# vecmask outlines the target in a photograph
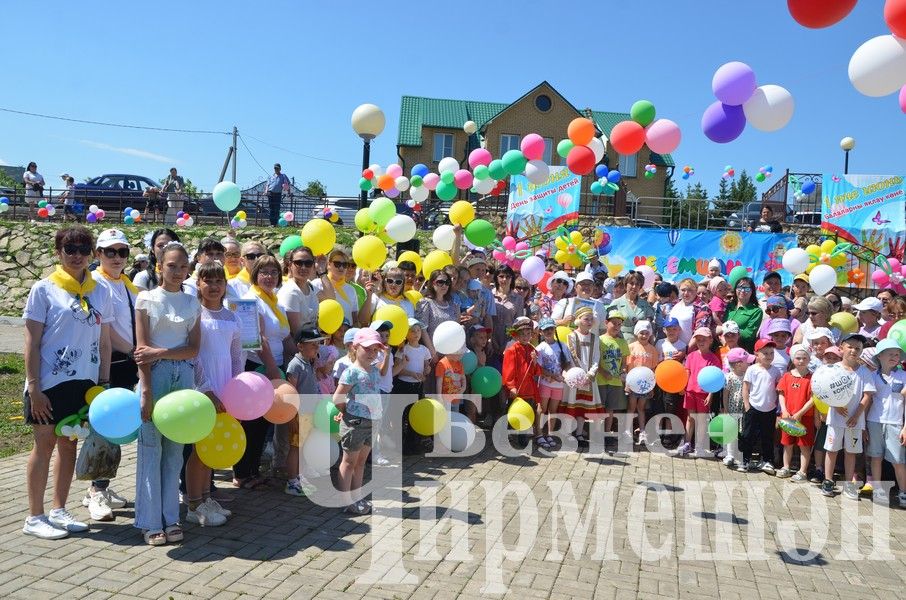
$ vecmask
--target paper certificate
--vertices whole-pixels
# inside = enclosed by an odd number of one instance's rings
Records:
[[[259,318],[257,306],[257,300],[253,299],[245,300],[232,300],[228,301],[229,308],[236,316],[240,324],[240,339],[243,350],[257,350],[261,349],[261,339]]]

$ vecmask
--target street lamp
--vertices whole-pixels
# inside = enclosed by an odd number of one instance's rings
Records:
[[[849,153],[855,146],[855,142],[854,138],[850,137],[844,137],[840,142],[840,147],[844,152],[845,156],[844,167],[844,174],[848,174],[848,167]]]
[[[378,136],[383,130],[385,126],[385,116],[381,109],[377,106],[372,104],[362,104],[353,111],[351,119],[351,123],[354,130],[363,140],[363,160],[362,167],[363,171],[368,168],[370,159],[370,146],[371,140]],[[362,190],[360,196],[360,208],[365,208],[367,201],[367,191]]]

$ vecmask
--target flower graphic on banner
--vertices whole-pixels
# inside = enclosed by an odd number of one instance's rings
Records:
[[[736,232],[727,232],[719,239],[719,246],[723,252],[729,255],[733,255],[737,253],[741,250],[743,242],[741,235]]]

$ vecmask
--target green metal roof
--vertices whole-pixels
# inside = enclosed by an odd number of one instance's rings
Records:
[[[398,146],[422,146],[422,126],[456,129],[460,129],[467,120],[473,120],[480,128],[492,118],[511,104],[503,103],[473,101],[467,100],[438,99],[410,96],[402,96],[398,141]],[[629,113],[592,111],[594,120],[599,129],[609,137],[614,126],[619,122],[630,119]],[[676,166],[670,154],[663,155],[651,153],[651,163],[662,166]]]

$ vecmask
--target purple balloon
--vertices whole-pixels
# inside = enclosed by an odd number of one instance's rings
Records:
[[[712,79],[712,89],[716,98],[725,104],[733,106],[740,106],[751,98],[757,87],[755,73],[749,66],[742,62],[734,61],[722,65],[715,73]]]
[[[716,101],[705,110],[701,122],[702,130],[709,139],[717,143],[727,143],[736,139],[744,130],[746,123],[744,112],[742,106],[730,106]]]

